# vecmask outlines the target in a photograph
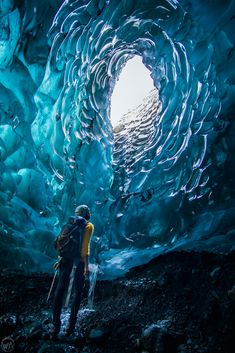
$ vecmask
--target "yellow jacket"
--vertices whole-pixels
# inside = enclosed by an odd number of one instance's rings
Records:
[[[94,225],[92,223],[88,222],[85,227],[85,229],[83,234],[83,238],[81,252],[81,258],[83,258],[90,255],[90,242],[94,229]]]

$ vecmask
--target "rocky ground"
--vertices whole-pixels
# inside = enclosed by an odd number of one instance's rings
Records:
[[[202,353],[229,353],[234,351],[235,316],[235,291],[231,290],[235,284],[235,252],[225,255],[219,255],[204,253],[175,252],[158,257],[146,265],[132,269],[125,278],[118,279],[111,281],[98,281],[96,285],[94,305],[95,311],[86,310],[88,282],[84,294],[83,309],[81,311],[75,335],[68,339],[64,337],[62,332],[57,341],[50,341],[48,332],[51,326],[51,303],[45,302],[52,278],[48,275],[40,273],[32,274],[27,274],[20,272],[9,273],[6,269],[0,272],[1,293],[0,302],[0,326],[1,352],[31,352],[46,353],[52,352],[113,353],[118,352],[145,353],[189,353],[193,352]],[[64,326],[67,313],[65,310],[63,316]]]

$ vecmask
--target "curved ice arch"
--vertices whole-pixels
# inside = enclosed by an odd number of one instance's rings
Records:
[[[142,55],[143,63],[150,69],[161,102],[161,109],[152,119],[152,137],[145,147],[141,157],[129,176],[130,181],[126,182],[125,193],[131,193],[147,189],[150,184],[154,191],[155,202],[187,193],[191,199],[203,197],[206,189],[208,160],[206,153],[210,133],[210,145],[214,138],[210,132],[221,108],[221,90],[217,89],[219,73],[214,60],[215,50],[211,35],[218,36],[214,32],[210,33],[198,22],[196,5],[195,12],[188,12],[189,2],[179,3],[175,1],[151,1],[147,3],[140,1],[114,1],[100,3],[72,1],[65,2],[58,12],[50,31],[51,51],[44,79],[36,94],[39,110],[38,118],[34,123],[39,126],[53,125],[53,129],[39,129],[45,132],[39,136],[39,140],[48,139],[52,143],[44,146],[46,154],[50,155],[50,162],[55,174],[69,185],[76,179],[74,194],[80,199],[97,205],[96,212],[101,214],[100,220],[109,217],[108,207],[114,202],[110,190],[113,181],[112,156],[113,136],[108,114],[111,94],[117,78],[125,62],[134,54]],[[45,109],[41,109],[40,103],[48,99]],[[141,164],[145,159],[145,172],[141,173]],[[146,160],[146,153],[152,157],[148,166]],[[52,146],[54,153],[49,154]],[[48,117],[48,110],[52,113]],[[125,212],[132,211],[125,208]]]
[[[0,73],[0,95],[5,104],[1,108],[1,129],[9,132],[9,137],[18,136],[10,151],[2,135],[0,140],[1,160],[1,204],[6,204],[3,221],[12,225],[11,212],[17,206],[19,218],[31,213],[29,221],[51,227],[56,223],[55,212],[65,218],[78,202],[87,202],[92,206],[97,235],[103,235],[100,245],[101,250],[113,247],[125,248],[131,244],[137,247],[152,247],[156,243],[175,243],[178,238],[190,238],[189,224],[193,216],[221,199],[231,204],[232,189],[232,165],[233,135],[232,120],[234,89],[234,1],[147,1],[65,1],[57,13],[49,34],[50,52],[42,81],[47,50],[43,51],[45,39],[40,36],[39,22],[43,12],[38,1],[25,2],[25,9],[21,7],[19,16],[11,0],[4,2],[5,8],[0,7],[1,16],[15,17],[15,27],[8,21],[10,32],[9,41],[5,38],[4,53],[9,53]],[[132,124],[133,135],[126,125],[121,134],[113,134],[109,118],[109,101],[117,78],[126,60],[137,54],[142,56],[144,64],[150,69],[156,89],[144,108],[147,113],[139,112]],[[34,173],[47,196],[44,200],[33,196],[30,208],[20,186],[30,187]],[[50,214],[50,219],[43,221],[33,213]],[[48,12],[54,1],[50,0],[42,7]],[[21,152],[23,154],[21,172],[17,166]],[[161,105],[155,104],[155,98],[159,95]],[[196,227],[198,234],[193,236],[194,241],[202,229]],[[31,39],[26,48],[27,35]],[[132,150],[134,140],[136,150]],[[45,19],[40,26],[44,27]]]

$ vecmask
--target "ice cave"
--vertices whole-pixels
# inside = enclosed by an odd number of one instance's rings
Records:
[[[177,248],[206,249],[210,251],[229,252],[234,245],[234,135],[233,119],[235,66],[234,46],[234,1],[130,1],[23,1],[3,0],[1,4],[0,98],[1,104],[0,146],[1,186],[0,198],[1,206],[1,266],[40,269],[48,269],[54,255],[50,247],[51,242],[62,223],[78,203],[87,203],[91,208],[96,229],[92,246],[94,255],[108,271],[121,272],[128,268],[147,261],[157,254]],[[120,73],[127,60],[138,54],[151,73],[155,88],[148,98],[119,130],[113,132],[109,116],[111,95]]]
[[[235,251],[235,125],[234,121],[235,103],[235,0],[0,0],[0,244],[0,270],[17,270],[52,274],[56,254],[52,244],[62,225],[78,204],[87,204],[91,210],[95,231],[91,244],[91,262],[100,266],[100,278],[104,280],[121,278],[137,266],[142,266],[164,254],[174,254],[181,251],[213,254],[228,256]],[[124,66],[137,55],[149,71],[154,87],[138,106],[123,116],[117,126],[113,127],[110,120],[111,98]]]

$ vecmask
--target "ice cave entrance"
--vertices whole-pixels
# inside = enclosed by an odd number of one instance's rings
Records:
[[[135,108],[142,103],[143,100],[149,93],[154,87],[153,81],[150,75],[150,72],[143,63],[141,57],[136,54],[133,58],[129,59],[123,69],[115,86],[111,99],[111,123],[114,128],[119,124],[123,116],[127,113]]]

